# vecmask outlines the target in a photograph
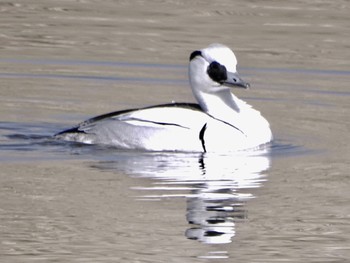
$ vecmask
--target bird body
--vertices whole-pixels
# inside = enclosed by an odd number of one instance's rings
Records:
[[[225,46],[218,44],[214,44],[204,49],[192,52],[190,57],[189,72],[190,85],[194,96],[199,104],[187,103],[177,103],[165,104],[142,108],[119,111],[98,116],[83,122],[77,126],[59,133],[54,136],[63,140],[80,142],[90,144],[98,144],[114,146],[118,148],[153,151],[218,152],[236,151],[255,148],[272,141],[272,135],[269,124],[260,113],[245,102],[237,98],[230,90],[229,86],[248,88],[249,84],[243,81],[236,72],[236,58],[233,52]]]

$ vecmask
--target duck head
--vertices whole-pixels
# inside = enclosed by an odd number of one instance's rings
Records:
[[[231,49],[221,44],[212,44],[206,48],[199,50],[193,51],[190,56],[189,71],[189,78],[192,90],[195,97],[204,111],[210,113],[210,107],[225,105],[235,110],[239,110],[234,102],[230,89],[230,87],[249,88],[249,84],[241,79],[236,70],[237,60],[235,55]]]

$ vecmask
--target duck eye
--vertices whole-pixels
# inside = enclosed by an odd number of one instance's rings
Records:
[[[225,81],[227,80],[227,72],[226,67],[215,61],[208,66],[207,72],[211,79],[221,84]]]

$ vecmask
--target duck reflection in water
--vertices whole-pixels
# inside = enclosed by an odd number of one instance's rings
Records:
[[[237,222],[244,221],[247,217],[247,212],[244,204],[254,196],[254,189],[260,187],[266,179],[266,172],[270,166],[269,149],[249,152],[243,152],[227,155],[214,154],[164,153],[146,153],[138,154],[125,152],[112,161],[102,162],[98,166],[103,169],[114,169],[133,176],[152,178],[156,180],[155,184],[161,184],[163,187],[134,187],[138,190],[152,191],[152,194],[143,195],[139,197],[146,200],[168,198],[186,198],[187,204],[186,218],[191,227],[185,231],[186,238],[197,240],[204,243],[217,244],[230,243],[235,235]],[[157,191],[162,193],[153,194]]]
[[[260,187],[262,183],[267,177],[262,173],[269,168],[269,159],[265,152],[258,155],[244,154],[233,156],[220,156],[212,157],[208,156],[200,160],[200,167],[206,180],[192,186],[191,194],[187,196],[187,221],[194,226],[185,232],[187,237],[191,239],[195,239],[205,243],[215,244],[222,243],[230,243],[236,232],[235,227],[236,223],[245,220],[248,214],[245,208],[245,203],[255,195],[252,192],[253,188]]]

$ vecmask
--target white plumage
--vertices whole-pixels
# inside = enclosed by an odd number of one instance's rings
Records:
[[[56,138],[65,140],[91,144],[100,144],[113,146],[123,149],[133,149],[153,151],[217,152],[228,152],[256,148],[271,141],[272,135],[269,124],[261,114],[249,105],[232,94],[229,87],[239,87],[246,88],[250,86],[238,76],[236,70],[237,61],[233,52],[228,47],[218,44],[213,44],[206,48],[192,52],[189,65],[189,78],[191,87],[198,104],[186,103],[174,103],[108,113],[88,120],[71,129],[55,134]]]

